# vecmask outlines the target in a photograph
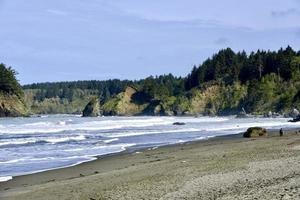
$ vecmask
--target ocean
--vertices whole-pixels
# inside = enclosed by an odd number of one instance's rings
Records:
[[[29,174],[47,170],[66,167],[75,165],[93,160],[98,156],[121,152],[125,150],[151,148],[190,141],[203,140],[214,137],[232,134],[237,134],[244,131],[249,127],[258,126],[270,129],[299,127],[300,123],[289,123],[287,118],[256,118],[238,119],[234,117],[124,117],[110,117],[84,118],[74,115],[45,115],[45,116],[26,118],[10,118],[0,119],[0,181],[6,181],[15,176]],[[176,126],[172,124],[175,122],[182,122],[186,124],[182,126]]]

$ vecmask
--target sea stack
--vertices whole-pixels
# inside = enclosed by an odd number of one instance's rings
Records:
[[[100,116],[100,103],[98,98],[93,98],[86,106],[83,111],[82,117],[96,117]]]

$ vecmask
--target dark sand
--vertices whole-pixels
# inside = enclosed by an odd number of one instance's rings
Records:
[[[300,199],[300,134],[293,130],[281,137],[278,136],[278,130],[269,137],[251,139],[247,139],[237,136],[217,138],[206,141],[194,142],[159,148],[152,150],[147,149],[136,153],[125,152],[120,154],[103,157],[97,160],[72,167],[17,177],[10,181],[0,183],[0,200],[12,199],[31,200],[38,199],[45,200],[49,199],[58,200],[68,199],[72,200],[81,199],[85,200],[112,199]]]

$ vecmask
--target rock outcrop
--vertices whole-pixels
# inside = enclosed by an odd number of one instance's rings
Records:
[[[258,137],[267,136],[267,132],[265,128],[257,127],[250,127],[252,128],[248,128],[248,129],[243,135],[243,137],[250,138],[254,137]]]
[[[149,102],[144,102],[142,99],[141,101],[139,97],[143,95],[139,95],[137,90],[133,87],[128,86],[125,90],[125,91],[112,98],[108,101],[102,106],[103,114],[106,115],[113,115],[128,116],[132,116],[142,114],[144,110],[149,104]]]
[[[15,95],[1,94],[0,92],[0,117],[21,117],[28,116],[28,110],[21,98]]]
[[[187,125],[183,122],[176,122],[172,124],[176,126],[180,126]]]
[[[300,114],[300,112],[295,108],[293,109],[292,109],[290,113],[287,115],[290,117],[294,118],[294,119],[298,117]]]
[[[300,115],[298,115],[298,116],[294,118],[291,120],[288,121],[290,122],[295,122],[293,123],[298,122],[300,122]]]
[[[83,111],[82,116],[83,117],[97,117],[101,115],[100,110],[100,103],[98,98],[93,98],[86,106]]]

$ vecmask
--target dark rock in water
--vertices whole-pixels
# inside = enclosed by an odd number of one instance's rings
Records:
[[[290,113],[289,112],[288,116],[293,118],[294,119],[298,117],[299,117],[300,113],[297,109],[293,108],[295,109],[292,109]]]
[[[300,115],[297,116],[297,117],[291,120],[288,121],[291,122],[295,122],[293,123],[298,122],[300,121]]]
[[[98,98],[95,98],[91,100],[86,106],[83,111],[82,117],[95,117],[100,116],[100,104]]]
[[[181,126],[186,124],[182,122],[181,122],[176,122],[172,124],[174,125],[178,125]]]
[[[248,129],[243,135],[243,137],[249,138],[256,137],[267,136],[267,132],[265,128],[257,127],[250,127],[252,128],[248,128]]]

